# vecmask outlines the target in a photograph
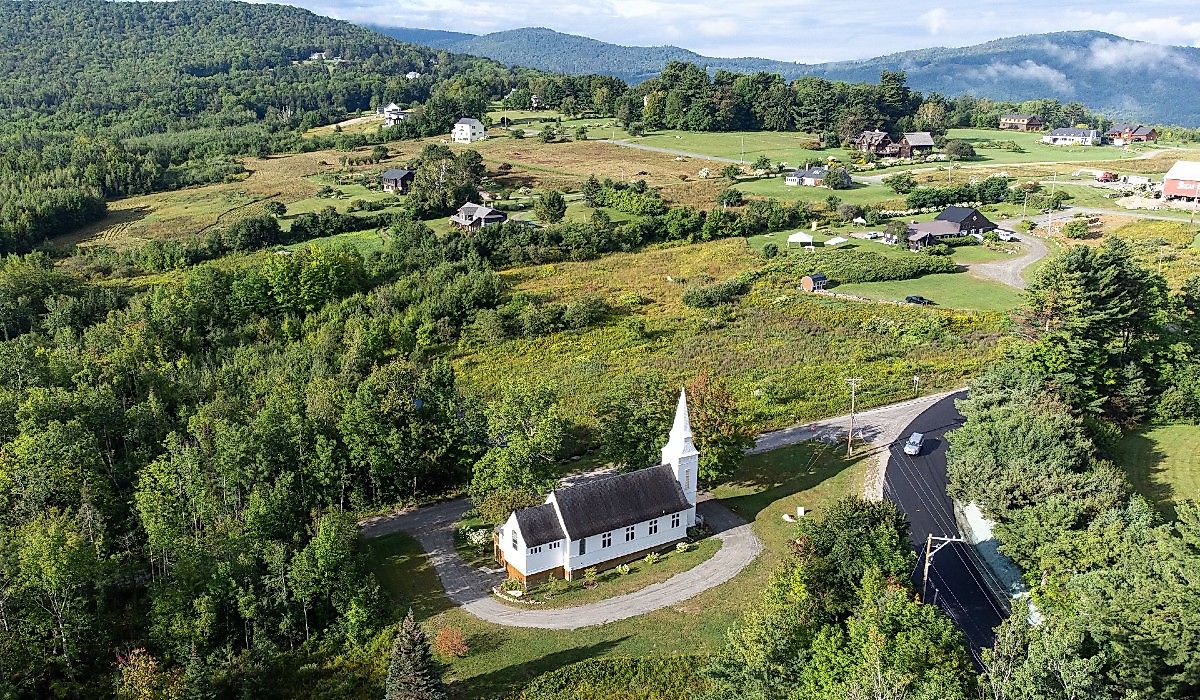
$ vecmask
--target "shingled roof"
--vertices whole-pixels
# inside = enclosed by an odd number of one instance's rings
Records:
[[[538,506],[522,509],[515,512],[516,519],[526,547],[532,547],[541,545],[551,542],[565,539],[554,505],[549,503]]]
[[[662,516],[687,510],[691,506],[669,466],[659,465],[635,471],[595,480],[553,491],[569,537],[573,540],[615,530]]]

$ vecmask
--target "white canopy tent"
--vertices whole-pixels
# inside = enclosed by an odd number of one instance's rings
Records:
[[[788,244],[796,243],[796,244],[812,246],[813,241],[812,235],[801,231],[799,231],[789,235],[787,239]]]

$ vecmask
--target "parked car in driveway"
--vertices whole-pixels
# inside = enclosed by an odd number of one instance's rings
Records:
[[[919,295],[909,295],[905,297],[905,302],[912,304],[923,305],[930,305],[934,302],[924,297]]]
[[[923,443],[923,434],[919,432],[914,432],[907,440],[903,448],[905,453],[909,455],[915,456],[920,454]]]

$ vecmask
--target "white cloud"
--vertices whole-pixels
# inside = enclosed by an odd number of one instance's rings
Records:
[[[946,27],[947,21],[947,10],[943,7],[936,7],[920,16],[930,34],[938,34]]]
[[[1029,60],[1025,60],[1018,63],[1010,63],[994,62],[981,68],[972,69],[967,73],[977,78],[999,81],[1019,80],[1041,82],[1057,90],[1062,94],[1068,94],[1073,92],[1073,86],[1065,73],[1055,68]]]

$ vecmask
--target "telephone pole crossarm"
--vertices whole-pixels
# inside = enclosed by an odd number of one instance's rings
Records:
[[[931,534],[927,535],[927,543],[925,549],[921,600],[925,602],[930,568],[934,555],[947,545],[956,542],[965,543],[964,539],[960,537],[936,537]]]

